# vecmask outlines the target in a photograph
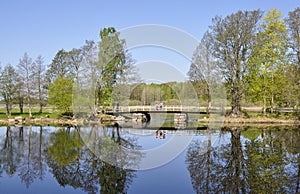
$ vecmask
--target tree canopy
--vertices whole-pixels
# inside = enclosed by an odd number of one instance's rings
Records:
[[[67,112],[71,112],[72,110],[71,105],[72,107],[72,99],[73,85],[73,81],[68,78],[58,78],[50,85],[48,93],[48,100],[49,104],[54,105],[56,106],[59,111],[63,113]]]

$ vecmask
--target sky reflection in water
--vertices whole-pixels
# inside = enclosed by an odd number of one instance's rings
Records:
[[[170,162],[157,168],[138,171],[118,168],[105,161],[101,161],[85,144],[80,135],[80,129],[63,127],[17,127],[0,127],[0,193],[102,193],[141,193],[147,191],[147,193],[252,193],[259,193],[265,191],[284,193],[294,193],[299,192],[300,180],[300,154],[300,133],[298,127],[252,127],[248,128],[230,127],[217,130],[180,131],[180,135],[193,137],[189,145],[180,155]],[[165,137],[156,136],[156,130],[146,130],[140,135],[136,129],[122,128],[118,132],[112,127],[99,127],[101,138],[108,137],[109,141],[113,141],[131,149],[141,150],[154,148],[166,144],[174,135],[174,131],[163,131]],[[131,158],[137,161],[123,161],[124,164],[130,162],[138,162],[140,158]],[[106,147],[101,147],[102,151],[107,151]]]

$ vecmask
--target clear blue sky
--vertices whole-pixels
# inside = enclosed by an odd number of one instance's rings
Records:
[[[78,48],[84,44],[85,40],[99,40],[98,35],[101,28],[112,26],[117,28],[118,30],[135,25],[148,24],[158,24],[167,25],[178,28],[189,33],[197,39],[201,39],[202,35],[211,23],[211,19],[217,15],[225,16],[240,10],[251,10],[260,8],[262,10],[277,8],[286,16],[289,11],[293,11],[296,7],[300,7],[300,0],[201,0],[190,1],[158,0],[146,1],[138,0],[134,1],[98,0],[3,0],[0,4],[0,16],[1,20],[0,37],[0,61],[2,66],[8,63],[16,65],[26,51],[32,58],[36,58],[40,54],[44,57],[45,63],[49,64],[59,49],[69,50],[73,48]],[[139,60],[146,60],[146,58],[134,55]],[[184,64],[183,71],[187,71],[188,65]]]

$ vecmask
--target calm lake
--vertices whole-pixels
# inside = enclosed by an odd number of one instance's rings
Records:
[[[71,127],[33,126],[18,127],[18,126],[0,127],[0,194],[21,193],[65,194],[94,193],[295,193],[300,192],[300,131],[298,127],[229,127],[218,129],[207,129],[171,130],[167,127],[159,130],[153,128],[147,129],[143,126],[128,127],[115,125],[116,126],[99,126],[76,128]]]

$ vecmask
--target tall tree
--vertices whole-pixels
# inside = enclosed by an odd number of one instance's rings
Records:
[[[300,8],[296,8],[294,11],[290,12],[288,18],[287,17],[285,21],[286,21],[289,32],[289,47],[290,47],[292,51],[293,61],[293,67],[290,68],[297,70],[296,71],[292,71],[293,73],[288,77],[293,79],[294,80],[290,83],[293,83],[294,89],[293,87],[290,91],[296,99],[295,105],[298,106],[300,103]]]
[[[298,65],[298,66],[300,70],[300,8],[296,8],[294,11],[290,12],[288,18],[285,20],[289,29],[289,46],[292,48],[295,61]]]
[[[15,80],[17,80],[16,91],[16,96],[14,102],[14,103],[18,104],[20,112],[20,114],[23,114],[24,110],[24,104],[25,94],[23,89],[24,87],[24,82],[22,78],[18,75],[17,79]]]
[[[26,53],[25,53],[23,57],[19,60],[19,62],[17,66],[19,75],[22,79],[24,84],[23,85],[23,91],[26,97],[27,107],[28,105],[29,116],[32,117],[32,102],[34,86],[35,86],[34,81],[34,64],[31,57]]]
[[[46,68],[44,64],[43,58],[40,54],[35,61],[34,66],[36,88],[37,90],[37,94],[39,107],[39,111],[41,114],[43,110],[43,106],[45,105],[45,97],[46,93],[45,88],[45,74]]]
[[[224,18],[218,17],[218,16],[213,19],[213,24],[210,28],[212,36],[213,52],[214,56],[217,60],[217,64],[219,69],[222,74],[228,86],[229,93],[231,100],[231,116],[236,117],[240,116],[241,112],[241,101],[243,96],[245,83],[244,77],[248,69],[248,62],[249,58],[252,54],[252,50],[255,36],[257,29],[257,24],[261,17],[262,13],[259,9],[254,11],[239,11]]]
[[[287,81],[285,85],[284,84],[285,92],[283,98],[279,104],[281,106],[293,107],[295,110],[299,109],[300,101],[300,75],[299,68],[293,63],[289,63],[285,69],[284,76],[285,80]]]
[[[69,55],[68,57],[68,52],[63,49],[62,49],[57,52],[48,69],[46,75],[48,83],[48,84],[52,83],[58,78],[74,77],[74,72],[72,67],[70,64]]]
[[[211,107],[211,88],[212,84],[213,72],[215,70],[216,66],[212,53],[213,53],[212,47],[211,34],[207,31],[204,35],[199,45],[196,49],[193,55],[192,62],[188,73],[189,77],[192,82],[199,82],[203,83],[205,89],[206,89],[205,93],[207,98],[207,109],[208,111]]]
[[[86,41],[85,45],[84,45],[78,49],[74,49],[68,53],[72,54],[70,55],[71,63],[75,68],[75,75],[73,93],[73,110],[76,116],[81,115],[82,112],[85,112],[89,114],[93,114],[94,115],[99,113],[96,106],[95,95],[96,81],[99,75],[97,67],[98,55],[98,51],[97,44],[93,41]]]
[[[16,81],[18,76],[13,66],[9,64],[5,66],[0,75],[0,92],[2,97],[3,97],[6,107],[6,114],[9,116],[11,116],[12,107],[13,103],[13,99],[15,98],[16,94],[16,89],[17,81]]]
[[[117,84],[119,82],[124,82],[129,73],[130,73],[132,60],[131,57],[125,47],[125,40],[119,38],[119,33],[112,27],[108,27],[110,28],[105,28],[100,31],[100,35],[101,41],[99,42],[98,65],[98,69],[100,76],[98,83],[98,105],[111,105],[113,97],[112,95],[113,89]]]
[[[278,10],[274,9],[269,11],[265,17],[263,22],[261,25],[262,29],[257,35],[257,39],[254,51],[254,54],[251,59],[251,69],[249,82],[251,86],[250,90],[252,91],[254,98],[262,102],[263,106],[263,112],[266,113],[267,106],[270,107],[271,113],[275,106],[276,102],[279,103],[283,100],[283,96],[286,91],[286,86],[288,82],[284,75],[285,69],[287,62],[287,30],[284,22],[281,18],[281,14]]]
[[[72,69],[72,72],[74,72],[74,76],[75,80],[79,81],[79,72],[80,68],[83,58],[83,54],[81,49],[74,49],[76,48],[73,49],[67,53],[68,60],[70,64],[70,68]]]

